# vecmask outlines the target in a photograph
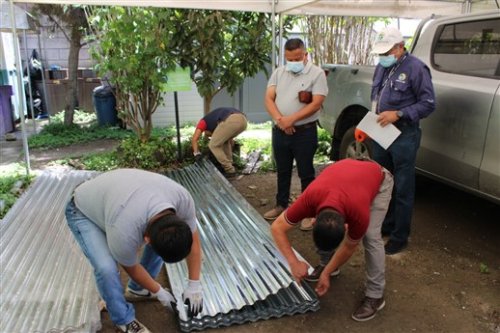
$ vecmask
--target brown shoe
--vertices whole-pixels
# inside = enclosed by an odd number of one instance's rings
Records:
[[[310,282],[316,282],[320,279],[319,278],[325,267],[324,265],[318,265],[314,268],[313,272],[305,277],[304,280]],[[334,271],[329,275],[332,277],[338,276],[340,273],[340,269],[338,269]]]
[[[382,309],[383,309],[385,305],[385,301],[383,297],[381,298],[372,298],[365,296],[361,304],[356,311],[352,314],[352,318],[356,321],[362,322],[363,321],[367,321],[375,317],[376,313]]]
[[[286,209],[280,206],[275,206],[274,208],[264,214],[263,217],[267,220],[272,221],[276,219],[276,218]]]
[[[301,221],[299,229],[303,231],[308,231],[312,230],[315,222],[315,219],[313,218],[306,218]]]

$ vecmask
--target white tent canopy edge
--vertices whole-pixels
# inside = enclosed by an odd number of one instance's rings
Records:
[[[144,0],[140,1],[134,0],[13,0],[13,2],[26,3],[69,4],[123,6],[162,7],[175,8],[198,9],[225,10],[265,12],[279,14],[305,15],[368,16],[414,18],[423,18],[432,14],[441,15],[450,15],[496,8],[496,0],[274,0],[245,0],[241,1],[227,0]]]

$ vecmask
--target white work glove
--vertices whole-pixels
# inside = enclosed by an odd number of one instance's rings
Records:
[[[203,309],[203,299],[202,288],[201,284],[199,280],[189,280],[188,285],[183,294],[183,299],[184,303],[188,308],[188,317],[194,317],[201,313]]]
[[[175,299],[171,293],[165,289],[161,287],[160,288],[158,292],[153,294],[160,302],[163,306],[167,307],[170,311],[174,311],[174,306],[175,308],[176,303]]]

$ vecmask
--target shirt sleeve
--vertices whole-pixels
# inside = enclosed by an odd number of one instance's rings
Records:
[[[196,127],[196,129],[200,129],[202,132],[206,130],[207,128],[207,124],[205,120],[203,119],[201,119],[198,123]]]
[[[362,217],[360,220],[356,221],[352,221],[348,223],[348,230],[347,234],[350,240],[355,241],[360,241],[364,236],[365,235],[368,228],[369,222],[369,218]]]
[[[312,94],[315,95],[320,95],[327,96],[328,94],[328,87],[326,77],[326,75],[322,69],[319,69],[320,71],[314,80]]]
[[[185,221],[190,228],[193,233],[197,230],[198,221],[196,215],[196,210],[194,201],[190,193],[185,189],[185,188],[181,190],[180,195],[177,202],[173,206],[176,212],[176,214],[181,220]]]
[[[417,101],[413,104],[400,109],[409,119],[416,123],[420,119],[426,118],[429,115],[435,110],[435,99],[433,86],[430,72],[427,66],[424,64],[417,63],[418,66],[414,66],[412,75],[410,76],[411,84],[416,100]]]
[[[277,79],[279,68],[273,72],[268,82],[267,87],[276,86],[277,86]]]

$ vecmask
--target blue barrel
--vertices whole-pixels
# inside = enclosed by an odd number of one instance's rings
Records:
[[[96,112],[99,127],[100,126],[116,126],[118,122],[117,112],[116,107],[116,99],[114,95],[111,87],[107,86],[99,86],[94,88],[92,97],[94,108]]]

